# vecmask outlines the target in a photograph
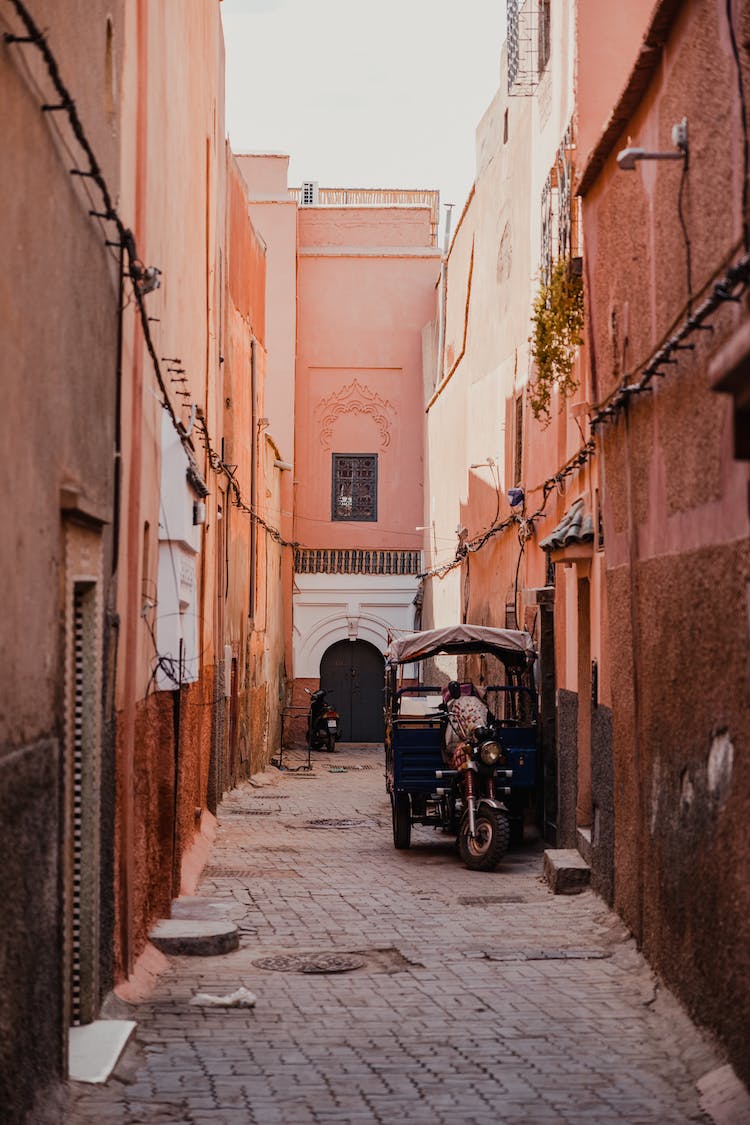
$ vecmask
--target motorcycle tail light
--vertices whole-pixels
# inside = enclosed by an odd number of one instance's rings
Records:
[[[487,741],[482,744],[480,748],[480,757],[483,763],[487,765],[493,765],[501,759],[503,751],[502,747],[498,742],[492,741]]]

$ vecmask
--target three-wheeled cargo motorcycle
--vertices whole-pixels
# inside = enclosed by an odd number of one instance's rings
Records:
[[[536,654],[531,636],[523,631],[468,625],[411,633],[391,641],[386,657],[386,784],[391,800],[394,847],[401,850],[410,847],[412,824],[432,825],[456,835],[459,852],[467,868],[488,871],[496,867],[512,840],[522,841],[526,811],[535,806],[537,795],[538,711],[533,671]],[[440,686],[426,685],[415,673],[427,659],[446,655],[464,658],[479,656],[479,675],[473,680],[459,678],[467,659],[458,660],[456,678]],[[486,665],[498,682],[485,682]]]

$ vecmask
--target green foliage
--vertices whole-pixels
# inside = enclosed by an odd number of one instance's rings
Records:
[[[559,259],[553,267],[549,282],[541,285],[533,306],[531,348],[537,371],[536,380],[530,388],[529,399],[535,418],[549,422],[552,389],[556,385],[564,400],[578,388],[572,373],[576,347],[582,343],[581,333],[584,319],[583,284],[581,277],[573,273],[569,259]]]

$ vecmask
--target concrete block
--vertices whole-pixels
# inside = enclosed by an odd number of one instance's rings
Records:
[[[171,955],[204,956],[222,955],[237,949],[239,945],[239,931],[237,926],[227,921],[209,921],[197,919],[166,919],[158,922],[151,931],[149,938],[153,945],[163,953]]]
[[[544,852],[544,876],[554,894],[577,894],[586,889],[590,885],[591,872],[589,866],[575,849],[551,849]]]

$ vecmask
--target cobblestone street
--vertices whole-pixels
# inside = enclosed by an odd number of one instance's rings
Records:
[[[470,873],[460,864],[451,840],[429,829],[415,829],[410,851],[394,851],[380,748],[354,746],[314,758],[314,773],[269,771],[261,788],[247,785],[229,794],[220,809],[218,837],[198,892],[241,928],[240,950],[216,958],[173,958],[148,1001],[119,1013],[137,1019],[137,1030],[107,1087],[72,1085],[67,1120],[78,1125],[89,1122],[188,1125],[361,1122],[530,1123],[676,1123],[709,1121],[699,1106],[696,1081],[723,1061],[652,975],[616,918],[590,890],[575,897],[553,896],[541,878],[542,848],[535,844],[511,852],[494,874]],[[275,971],[258,967],[258,959],[287,953],[352,954],[364,962],[357,970],[330,974]],[[227,994],[243,985],[258,997],[254,1009],[212,1009],[189,1006],[194,993]]]

